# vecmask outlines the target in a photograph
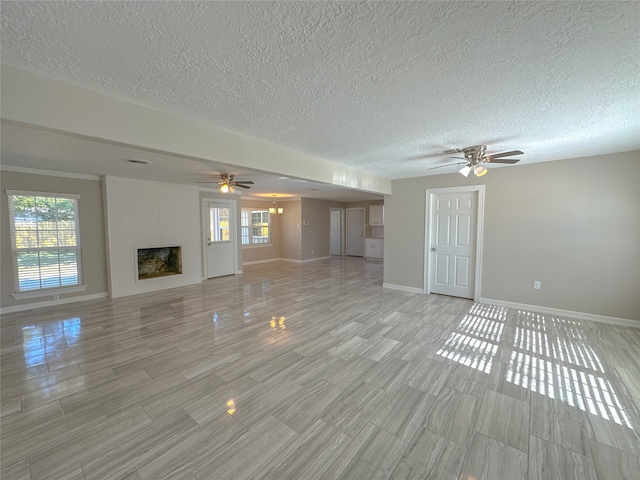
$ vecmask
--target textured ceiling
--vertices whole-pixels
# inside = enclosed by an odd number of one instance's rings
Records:
[[[428,170],[448,161],[442,150],[482,143],[490,145],[489,152],[517,149],[525,151],[521,164],[640,149],[640,9],[637,2],[104,2],[2,2],[2,63],[170,113],[268,141],[393,179],[456,171],[448,168]]]

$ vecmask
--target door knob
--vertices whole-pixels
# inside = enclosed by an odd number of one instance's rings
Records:
[[[433,246],[431,250],[434,252],[436,251],[436,248],[434,247]]]

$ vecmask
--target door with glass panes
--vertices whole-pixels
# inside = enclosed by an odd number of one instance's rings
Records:
[[[230,203],[207,202],[206,206],[208,219],[207,242],[206,252],[207,260],[207,278],[210,278],[234,274],[235,272],[235,228],[234,221],[235,217],[234,210],[234,205]]]

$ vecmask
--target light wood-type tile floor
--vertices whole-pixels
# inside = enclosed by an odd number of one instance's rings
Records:
[[[640,330],[482,304],[463,299],[382,289],[382,264],[353,258],[335,259],[305,264],[278,262],[245,267],[245,274],[204,281],[199,285],[113,300],[104,299],[5,315],[1,322],[1,479],[183,479],[187,480],[300,479],[462,479],[466,480],[573,479],[640,479]]]

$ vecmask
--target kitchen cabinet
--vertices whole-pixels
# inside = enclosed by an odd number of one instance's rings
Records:
[[[384,205],[369,205],[369,226],[384,226]]]
[[[367,238],[365,241],[365,258],[372,258],[383,259],[384,255],[384,239],[376,238]]]

